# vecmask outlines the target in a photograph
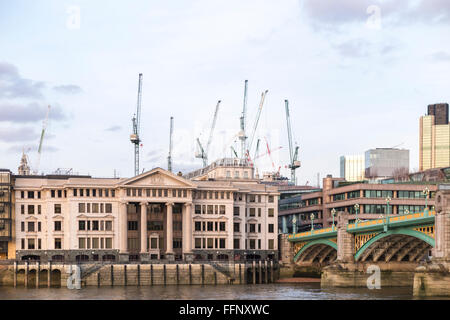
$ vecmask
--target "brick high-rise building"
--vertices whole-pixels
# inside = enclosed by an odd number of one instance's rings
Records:
[[[449,123],[449,105],[446,103],[439,103],[441,104],[436,104],[428,105],[428,115],[433,115],[434,117],[434,124],[437,125],[445,125]]]

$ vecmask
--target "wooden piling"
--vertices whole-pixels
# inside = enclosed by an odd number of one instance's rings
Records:
[[[28,286],[28,275],[29,267],[28,262],[29,261],[25,262],[25,274],[24,283],[26,289]]]
[[[39,288],[40,282],[40,262],[37,262],[36,278],[36,288]]]
[[[141,283],[140,278],[140,264],[138,264],[137,267],[137,285],[139,286],[141,285],[140,281]]]
[[[101,285],[101,278],[100,271],[98,271],[97,276],[97,284],[99,288]]]
[[[163,267],[163,273],[164,285],[166,285],[166,264],[164,264]]]
[[[204,264],[202,264],[201,267],[201,282],[203,286],[204,284]]]
[[[271,267],[271,281],[273,284],[274,280],[274,271],[273,262],[271,259],[270,263]]]
[[[127,286],[127,265],[124,265],[124,272],[123,270],[124,278],[124,286]]]
[[[268,281],[268,267],[267,260],[265,260],[264,265],[264,272],[265,282],[267,285]]]
[[[179,282],[179,266],[180,265],[176,264],[176,283],[178,286]]]
[[[17,284],[17,262],[14,262],[14,272],[13,270],[14,274],[14,288],[16,288]]]
[[[50,288],[51,286],[51,262],[48,263],[48,267],[47,274],[48,272],[47,283],[47,287]]]
[[[153,285],[153,264],[151,264],[150,271],[150,280],[152,287]]]
[[[112,263],[111,266],[111,286],[114,286],[114,268]]]
[[[254,260],[252,263],[253,282],[253,284],[256,284],[256,263]]]
[[[242,276],[241,267],[241,263],[239,263],[239,283],[242,284]]]
[[[192,268],[190,263],[189,265],[189,285],[193,284],[192,283]]]

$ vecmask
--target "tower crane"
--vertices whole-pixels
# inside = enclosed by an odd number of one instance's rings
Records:
[[[236,151],[232,145],[231,147],[230,147],[235,157],[238,158],[238,155]]]
[[[266,90],[261,94],[261,98],[259,106],[257,112],[255,120],[252,131],[251,133],[249,142],[247,146],[246,153],[246,158],[250,161],[251,161],[250,156],[250,152],[253,142],[257,128],[260,116],[263,106],[266,94],[267,94],[268,90]]]
[[[248,80],[245,80],[244,92],[243,109],[240,119],[240,130],[238,135],[240,140],[241,140],[241,158],[244,158],[245,154],[246,146],[246,140],[247,138],[245,130],[246,122],[246,116],[247,100],[247,96]]]
[[[288,166],[291,170],[291,183],[296,184],[295,170],[300,167],[300,161],[297,160],[299,147],[295,145],[295,149],[293,149],[292,142],[292,133],[290,120],[289,105],[288,100],[285,100],[286,119],[287,123],[287,127],[289,144],[289,148],[290,162]]]
[[[206,149],[204,149],[198,137],[197,139],[197,143],[200,151],[196,154],[196,158],[201,158],[203,161],[203,166],[206,167],[208,162],[208,154],[209,150],[212,140],[213,134],[215,127],[219,108],[221,101],[222,100],[219,100],[216,106],[212,124],[209,137],[207,142]]]
[[[34,172],[36,175],[39,173],[40,160],[41,158],[43,141],[46,129],[48,123],[48,119],[51,106],[49,104],[47,111],[46,116],[43,122],[43,127],[41,133],[39,145],[38,150],[38,155]]]
[[[142,102],[142,83],[143,75],[141,72],[139,75],[138,90],[137,105],[136,112],[132,119],[133,127],[133,132],[130,136],[130,140],[134,145],[134,151],[135,167],[134,165],[135,176],[139,175],[139,149],[141,140],[139,135],[140,129],[141,104]]]
[[[170,117],[170,128],[169,145],[168,163],[168,171],[172,172],[172,152],[173,144],[172,146],[173,128],[173,117]]]

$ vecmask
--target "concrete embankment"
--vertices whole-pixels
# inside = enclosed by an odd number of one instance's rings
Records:
[[[450,274],[449,269],[441,265],[437,264],[435,265],[425,266],[421,266],[417,268],[414,275],[414,279],[413,290],[414,296],[423,297],[427,297],[431,296],[435,297],[440,296],[450,296]]]
[[[49,264],[29,263],[31,264],[7,265],[0,266],[0,286],[28,287],[32,288],[41,287],[66,286],[69,278],[76,284],[77,274],[79,270],[79,277],[81,286],[131,286],[166,285],[201,285],[263,283],[273,283],[278,277],[276,268],[271,264],[247,264],[243,263],[225,264],[206,263],[202,264],[187,264],[183,263],[175,264],[86,264],[79,265]]]

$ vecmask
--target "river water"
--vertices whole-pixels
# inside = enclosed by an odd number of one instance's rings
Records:
[[[194,300],[311,300],[369,300],[374,299],[407,300],[414,299],[411,288],[386,288],[369,290],[365,288],[343,288],[321,289],[319,283],[303,283],[299,284],[274,284],[248,285],[188,286],[188,285],[128,287],[86,287],[79,290],[63,288],[24,288],[0,287],[0,300],[14,299],[27,300],[39,299],[48,300],[78,300],[91,299],[122,300],[177,300],[181,299]]]

